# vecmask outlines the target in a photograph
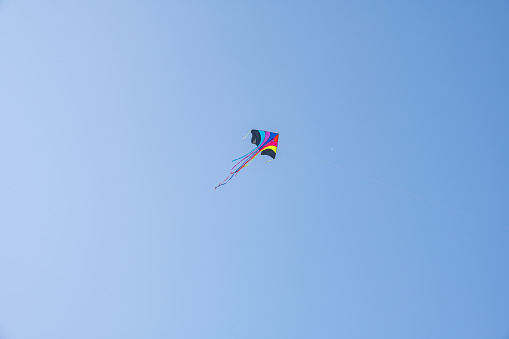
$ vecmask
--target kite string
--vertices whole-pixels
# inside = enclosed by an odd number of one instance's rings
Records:
[[[315,156],[309,153],[304,153],[317,160],[329,165],[350,173],[356,175],[365,179],[387,187],[400,192],[435,205],[464,215],[478,220],[492,224],[492,225],[501,226],[500,224],[485,219],[469,213],[462,210],[437,201],[415,193],[406,190],[391,184],[386,183],[382,181],[375,179],[363,174],[323,159]]]

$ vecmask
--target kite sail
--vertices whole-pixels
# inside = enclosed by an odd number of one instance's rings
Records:
[[[279,133],[270,132],[261,130],[254,130],[250,130],[252,135],[251,143],[257,146],[250,152],[239,158],[232,160],[232,162],[239,160],[231,170],[227,178],[217,186],[214,188],[216,189],[230,181],[239,171],[250,163],[258,154],[270,156],[273,159],[275,159],[278,143],[278,139]],[[249,133],[246,135],[246,138]],[[268,162],[273,160],[269,160]]]

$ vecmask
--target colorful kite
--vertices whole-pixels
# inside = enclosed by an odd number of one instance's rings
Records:
[[[234,177],[239,171],[250,163],[258,154],[270,156],[273,159],[275,159],[278,143],[278,139],[279,133],[267,132],[269,131],[256,130],[252,129],[251,132],[252,136],[251,143],[256,145],[257,147],[252,150],[252,151],[241,157],[233,160],[234,161],[239,160],[236,165],[232,168],[230,173],[226,179],[214,188],[216,189],[221,186],[224,185]],[[250,133],[248,133],[244,138]],[[273,160],[269,160],[268,162]]]

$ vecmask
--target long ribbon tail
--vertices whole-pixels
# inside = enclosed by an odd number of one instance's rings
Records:
[[[245,156],[241,158],[241,160],[234,165],[230,170],[232,173],[237,171],[241,169],[246,163],[250,161],[260,152],[260,151],[258,146],[256,149],[249,153]],[[233,170],[238,167],[236,166],[239,166],[237,170]]]
[[[244,155],[236,159],[232,160],[233,163],[235,161],[243,158],[246,157],[255,151],[258,147],[258,146],[252,150]]]
[[[238,169],[237,171],[239,171],[243,168],[249,165],[249,164],[256,156],[260,154],[260,150],[257,150],[259,151],[252,155],[251,156],[251,157],[244,162]]]
[[[221,186],[226,184],[228,181],[232,179],[234,175],[232,174],[234,173],[230,173],[226,179],[224,180],[217,186],[214,188],[216,189]]]
[[[261,144],[246,154],[239,158],[232,160],[233,161],[240,160],[231,168],[230,173],[226,179],[224,180],[217,186],[214,188],[216,189],[221,186],[226,184],[228,182],[234,177],[238,174],[238,172],[248,165],[260,152],[261,151],[262,143],[259,143]],[[244,138],[250,133],[248,131],[248,133]]]
[[[253,154],[254,150],[247,155],[242,158],[238,163],[234,165],[230,171],[230,173],[226,179],[222,181],[219,185],[215,187],[215,189],[226,184],[228,182],[235,176],[237,175],[240,170],[246,166],[259,154],[260,150],[256,147],[257,152]]]

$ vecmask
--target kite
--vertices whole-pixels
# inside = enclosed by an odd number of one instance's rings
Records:
[[[252,135],[251,143],[257,146],[250,152],[239,158],[232,160],[232,162],[239,160],[231,170],[227,178],[217,186],[214,188],[216,189],[230,181],[239,171],[250,163],[258,154],[270,156],[273,159],[275,159],[278,143],[278,139],[279,133],[270,132],[261,130],[254,130],[254,129],[250,131]],[[244,138],[250,133],[248,132]],[[273,161],[270,160],[266,162]]]

